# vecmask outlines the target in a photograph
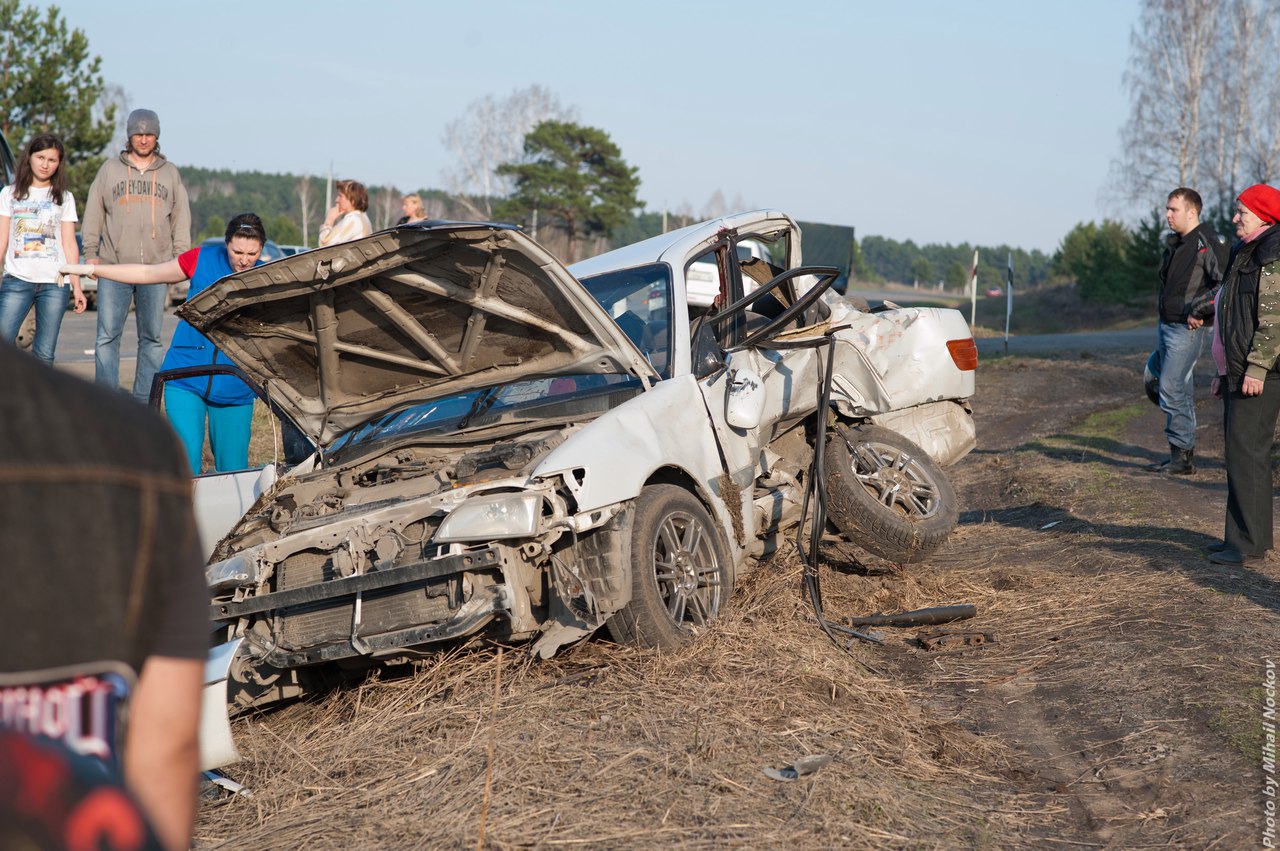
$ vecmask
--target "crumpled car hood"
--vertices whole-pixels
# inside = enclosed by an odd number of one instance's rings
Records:
[[[221,279],[189,300],[178,314],[212,340],[318,446],[326,446],[352,428],[400,407],[516,380],[572,374],[628,374],[657,378],[647,360],[561,263],[530,238],[510,226],[479,223],[433,222],[390,229],[355,241],[303,253]]]

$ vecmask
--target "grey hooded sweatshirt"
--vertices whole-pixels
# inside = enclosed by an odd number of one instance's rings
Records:
[[[161,263],[171,260],[191,247],[190,230],[191,221],[188,197],[177,168],[157,152],[153,162],[142,171],[130,161],[127,153],[103,163],[90,188],[82,221],[81,231],[84,260],[97,258],[107,263]]]

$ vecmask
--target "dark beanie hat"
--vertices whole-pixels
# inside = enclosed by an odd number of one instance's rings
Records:
[[[1280,191],[1266,184],[1256,184],[1249,187],[1239,195],[1239,201],[1252,212],[1260,218],[1269,223],[1275,223],[1280,221]]]
[[[127,136],[142,135],[154,135],[159,138],[160,132],[160,124],[158,116],[154,111],[147,109],[135,109],[129,115],[127,121]]]

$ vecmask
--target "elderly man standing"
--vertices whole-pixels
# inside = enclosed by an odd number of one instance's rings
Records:
[[[1198,329],[1203,322],[1192,314],[1193,308],[1219,285],[1225,272],[1228,252],[1226,245],[1210,224],[1199,221],[1203,201],[1196,191],[1183,187],[1172,191],[1167,198],[1166,219],[1173,233],[1168,239],[1160,269],[1158,346],[1159,376],[1159,405],[1166,415],[1165,431],[1170,451],[1169,460],[1149,466],[1150,471],[1176,475],[1195,474],[1194,456],[1195,442],[1194,382],[1193,372],[1203,344]]]
[[[170,261],[191,247],[190,228],[191,220],[187,192],[177,169],[160,152],[158,140],[160,129],[157,113],[141,108],[130,113],[127,122],[128,143],[117,159],[107,159],[97,174],[88,194],[82,228],[84,262],[157,264]],[[164,355],[162,324],[167,298],[167,287],[130,285],[99,278],[95,377],[98,383],[115,388],[119,386],[120,341],[131,304],[135,304],[138,347],[133,396],[146,404],[154,375],[158,371]]]

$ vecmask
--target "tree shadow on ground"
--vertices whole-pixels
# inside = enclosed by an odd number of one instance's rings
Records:
[[[1049,438],[1031,441],[1019,447],[1019,451],[1035,452],[1050,460],[1076,464],[1095,463],[1121,470],[1130,470],[1148,473],[1147,465],[1168,459],[1168,455],[1110,438],[1069,434],[1059,434]],[[1206,492],[1225,492],[1226,486],[1224,481],[1212,481],[1192,475],[1167,478]],[[1223,469],[1222,459],[1211,457],[1196,457],[1197,470],[1209,471]],[[1161,481],[1159,474],[1151,473],[1153,483]]]
[[[1216,542],[1217,538],[1187,529],[1153,524],[1127,525],[1089,521],[1060,507],[1038,502],[1004,508],[965,511],[960,514],[960,524],[997,523],[1011,529],[1023,530],[1031,534],[1051,534],[1062,541],[1061,549],[1084,551],[1091,547],[1102,548],[1118,555],[1143,559],[1148,569],[1163,572],[1177,570],[1201,586],[1220,593],[1241,595],[1261,607],[1280,614],[1280,582],[1250,566],[1230,567],[1209,563],[1205,547]],[[1073,538],[1094,538],[1088,542],[1072,543]]]

